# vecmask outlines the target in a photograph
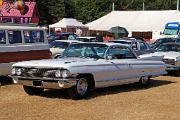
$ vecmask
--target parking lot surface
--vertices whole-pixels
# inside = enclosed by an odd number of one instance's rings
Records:
[[[124,85],[120,86],[97,89],[89,93],[88,97],[82,100],[71,100],[68,96],[66,90],[47,90],[40,96],[30,96],[25,93],[21,85],[7,84],[0,86],[0,120],[56,120],[180,120],[180,77],[161,76],[152,79],[151,84],[147,88],[143,89],[134,84],[128,85]]]

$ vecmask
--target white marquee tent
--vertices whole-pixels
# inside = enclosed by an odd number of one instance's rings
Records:
[[[54,28],[56,32],[56,30],[61,30],[63,32],[74,32],[78,30],[82,30],[82,35],[84,33],[85,35],[88,30],[88,26],[87,26],[83,24],[77,20],[72,18],[64,18],[58,22],[51,25],[49,25],[49,35],[50,33],[50,29],[53,28]]]
[[[133,32],[152,32],[152,38],[155,39],[159,37],[161,30],[162,32],[164,28],[166,23],[169,22],[176,22],[180,21],[180,11],[174,10],[163,10],[161,11],[113,11],[106,15],[94,21],[87,24],[85,24],[89,27],[89,31],[90,30],[107,31],[112,27],[118,26],[126,28],[130,34],[131,37],[132,33]]]
[[[83,24],[81,24],[83,23],[76,20],[77,19],[69,18],[64,18],[58,22],[48,26],[50,27],[48,28],[63,28],[72,27],[77,28],[75,27],[82,28],[87,28],[87,26]]]

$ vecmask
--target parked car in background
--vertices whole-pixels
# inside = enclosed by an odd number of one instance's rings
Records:
[[[27,94],[32,95],[36,95],[41,93],[45,89],[57,89],[68,88],[68,93],[72,99],[78,99],[84,97],[91,90],[98,88],[126,84],[138,82],[142,87],[147,86],[151,77],[166,74],[165,68],[165,64],[161,61],[157,61],[138,59],[135,53],[129,46],[115,43],[74,43],[69,46],[63,53],[62,57],[59,59],[52,59],[46,60],[32,61],[20,62],[13,65],[12,72],[12,76],[15,84],[16,83],[22,84],[24,89]]]
[[[83,37],[77,37],[75,38],[79,41],[86,42],[97,42],[97,41],[96,37],[93,37],[85,36]]]
[[[119,43],[128,45],[137,53],[135,54],[140,55],[148,53],[152,53],[155,51],[144,41],[139,39],[131,38],[123,38],[121,39],[111,40],[108,42]]]
[[[172,43],[166,43],[162,44],[158,47],[156,52],[154,53],[141,55],[138,57],[143,58],[153,56],[164,56],[163,59],[163,60],[167,65],[167,66],[166,70],[169,71],[180,71],[180,43],[170,42]]]
[[[49,42],[56,40],[76,40],[77,35],[76,35],[73,33],[66,32],[62,32],[60,33],[52,34],[47,37]]]
[[[0,78],[1,80],[1,76],[6,76],[10,75],[11,71],[11,67],[13,63],[20,61],[31,60],[47,59],[51,57],[47,38],[46,37],[46,33],[45,29],[39,27],[31,26],[24,26],[18,25],[20,26],[6,25],[5,24],[0,26]]]
[[[154,49],[158,48],[161,44],[172,42],[180,42],[180,38],[161,38],[159,39],[158,39],[153,43],[151,45],[152,48]]]
[[[57,57],[62,55],[62,53],[70,44],[79,42],[81,41],[73,40],[55,40],[49,43],[50,47],[50,51],[52,55],[52,58],[57,58]]]

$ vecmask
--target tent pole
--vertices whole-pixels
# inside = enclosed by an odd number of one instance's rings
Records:
[[[177,10],[179,10],[179,0],[177,0]]]
[[[144,0],[143,1],[143,10],[144,12],[145,8]]]
[[[112,10],[113,12],[114,10],[114,3],[113,1]]]

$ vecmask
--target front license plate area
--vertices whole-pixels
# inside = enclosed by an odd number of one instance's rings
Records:
[[[33,81],[33,86],[42,86],[42,81],[41,81],[35,80],[37,81]]]

